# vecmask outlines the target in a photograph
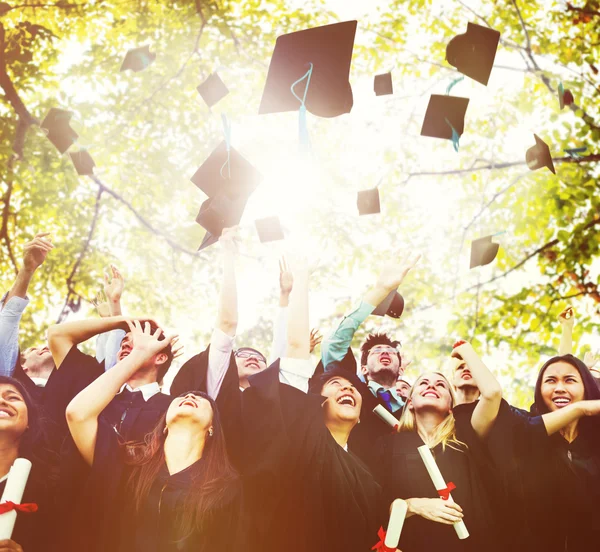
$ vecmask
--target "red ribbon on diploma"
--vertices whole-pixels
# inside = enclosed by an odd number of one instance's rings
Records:
[[[0,504],[0,515],[14,510],[21,513],[35,513],[38,509],[38,504],[34,503],[17,504],[8,500],[7,502]]]
[[[451,482],[450,481],[445,489],[438,490],[438,493],[440,497],[444,500],[448,500],[450,495],[451,491],[456,489],[455,483]]]
[[[386,531],[381,526],[378,532],[378,536],[380,541],[373,546],[371,550],[374,550],[378,552],[396,552],[396,549],[394,548],[387,547],[385,544]]]
[[[460,340],[456,342],[455,342],[453,346],[453,350],[454,349],[467,342],[463,341],[465,340]]]

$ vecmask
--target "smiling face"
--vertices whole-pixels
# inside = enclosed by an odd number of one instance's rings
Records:
[[[362,372],[367,378],[387,387],[391,387],[393,384],[403,372],[401,369],[399,355],[396,348],[387,345],[375,345],[369,350],[367,358],[367,364],[361,367]]]
[[[240,385],[244,387],[248,385],[247,378],[251,375],[266,369],[267,365],[265,357],[259,352],[249,348],[240,348],[235,353],[236,364],[237,366]]]
[[[212,407],[209,401],[200,396],[190,392],[176,398],[172,400],[166,414],[166,425],[170,428],[173,424],[184,423],[191,423],[197,425],[202,429],[208,430],[212,426],[213,416],[213,412]]]
[[[542,398],[549,411],[555,411],[568,405],[579,401],[584,400],[585,390],[581,376],[578,370],[573,366],[566,362],[559,361],[548,366],[543,375],[540,389]]]
[[[27,406],[23,397],[16,387],[10,384],[0,383],[0,433],[10,432],[17,439],[26,431],[28,424],[28,411]]]
[[[412,388],[408,403],[408,408],[416,413],[427,410],[434,410],[446,416],[451,411],[453,400],[449,384],[445,377],[437,373],[425,373],[419,377]]]
[[[396,382],[396,389],[398,394],[405,400],[407,399],[411,388],[410,384],[404,380],[401,379]]]
[[[362,397],[350,381],[340,376],[336,376],[327,381],[324,385],[321,391],[321,396],[328,398],[323,405],[326,425],[329,422],[337,423],[342,422],[358,422],[362,404]]]
[[[21,353],[21,366],[24,372],[31,378],[42,378],[47,379],[55,367],[54,361],[49,349],[47,346],[30,347]]]

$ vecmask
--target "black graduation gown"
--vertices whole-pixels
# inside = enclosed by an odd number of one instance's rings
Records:
[[[250,377],[250,387],[242,395],[242,414],[245,450],[245,465],[244,469],[245,491],[252,517],[251,523],[258,532],[260,551],[310,552],[315,551],[340,552],[366,552],[378,541],[377,533],[381,520],[381,489],[365,465],[352,452],[347,452],[336,443],[323,421],[322,397],[306,394],[292,387],[279,383],[279,360],[268,369]]]
[[[162,466],[139,515],[135,513],[128,481],[132,468],[124,463],[124,450],[113,427],[103,421],[99,421],[98,432],[93,465],[84,492],[86,509],[78,518],[78,545],[72,550],[84,550],[92,552],[199,552],[241,550],[242,536],[240,532],[243,518],[241,484],[234,484],[224,503],[213,511],[206,525],[200,530],[196,530],[186,539],[180,540],[176,532],[174,507],[183,501],[183,496],[190,483],[191,467],[173,475],[169,475],[166,465]]]
[[[405,521],[399,545],[402,552],[429,552],[435,550],[443,550],[447,552],[480,551],[491,551],[499,549],[498,533],[491,506],[491,499],[487,483],[493,479],[493,474],[487,473],[490,461],[485,446],[478,438],[471,426],[472,405],[460,405],[453,409],[456,422],[456,437],[468,447],[460,451],[447,446],[444,451],[440,443],[431,451],[447,484],[452,481],[457,487],[452,492],[453,500],[463,508],[464,521],[470,535],[467,539],[459,540],[453,526],[430,521],[420,516],[412,516]],[[397,498],[440,498],[435,488],[417,449],[424,444],[417,432],[399,432],[384,438],[379,443],[379,467],[378,474],[387,508]]]
[[[580,433],[572,443],[568,443],[559,433],[548,436],[541,416],[533,416],[512,407],[503,401],[499,415],[490,437],[490,448],[497,451],[494,456],[499,468],[504,470],[506,480],[512,484],[507,490],[508,503],[514,505],[516,515],[525,517],[526,530],[520,541],[524,542],[523,550],[546,552],[569,552],[593,550],[600,546],[600,525],[597,518],[600,501],[600,422],[592,418],[580,420]]]

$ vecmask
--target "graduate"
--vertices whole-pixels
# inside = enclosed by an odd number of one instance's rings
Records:
[[[150,323],[129,322],[131,352],[74,398],[67,409],[67,419],[73,439],[80,453],[91,468],[82,515],[79,550],[152,552],[233,550],[239,547],[242,499],[239,477],[228,460],[218,412],[213,400],[203,393],[193,391],[172,399],[167,410],[143,443],[123,442],[113,427],[99,415],[125,382],[141,367],[172,342],[174,336],[169,335],[159,340],[163,330],[158,329],[152,334]]]
[[[0,541],[0,550],[10,550],[30,552],[47,552],[55,549],[56,541],[55,536],[56,522],[52,519],[54,486],[56,481],[56,463],[47,443],[46,429],[38,408],[23,385],[13,377],[0,376],[0,497],[4,491],[10,468],[17,458],[26,458],[33,463],[21,504],[37,504],[37,512],[17,512],[17,519],[11,539],[7,541]]]
[[[490,446],[497,450],[501,447],[512,456],[519,472],[519,479],[513,478],[515,488],[507,490],[510,494],[523,502],[523,510],[528,528],[528,539],[522,550],[552,552],[569,552],[593,549],[600,537],[600,528],[597,522],[597,506],[600,500],[600,392],[585,363],[573,356],[569,354],[550,358],[540,370],[535,388],[535,401],[530,415],[503,403],[498,419],[490,435]],[[508,464],[500,454],[495,454],[499,467]]]
[[[404,552],[417,552],[441,549],[448,551],[480,550],[494,550],[497,542],[486,483],[487,479],[486,467],[490,462],[483,441],[489,433],[498,414],[502,395],[500,385],[480,359],[470,344],[463,342],[453,350],[467,363],[481,393],[478,404],[457,406],[451,384],[440,372],[423,373],[415,382],[410,391],[405,409],[400,419],[396,433],[381,440],[378,474],[387,507],[397,498],[406,499],[408,512],[398,547]],[[455,503],[440,498],[416,449],[424,444],[428,445],[446,482],[451,482],[457,487],[451,493]],[[463,520],[470,534],[467,539],[459,540],[451,524]]]
[[[376,541],[381,515],[379,511],[381,489],[363,463],[348,450],[348,438],[359,420],[362,402],[351,377],[342,369],[335,369],[312,380],[308,394],[309,380],[314,371],[309,352],[308,295],[308,269],[305,263],[300,263],[294,273],[294,288],[291,295],[286,356],[265,370],[249,377],[250,386],[241,394],[242,424],[241,435],[244,445],[244,459],[242,472],[251,520],[253,550],[305,552],[309,550],[348,551],[367,551]],[[220,391],[223,400],[235,400],[239,397],[236,374],[231,370]],[[296,386],[286,384],[281,381],[295,381]]]

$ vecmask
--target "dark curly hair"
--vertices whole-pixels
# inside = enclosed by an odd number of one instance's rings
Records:
[[[395,348],[401,345],[400,341],[393,340],[384,332],[380,333],[369,334],[360,349],[361,351],[361,366],[366,366],[369,352],[375,345],[388,345]],[[400,353],[397,353],[400,366],[402,362]]]

